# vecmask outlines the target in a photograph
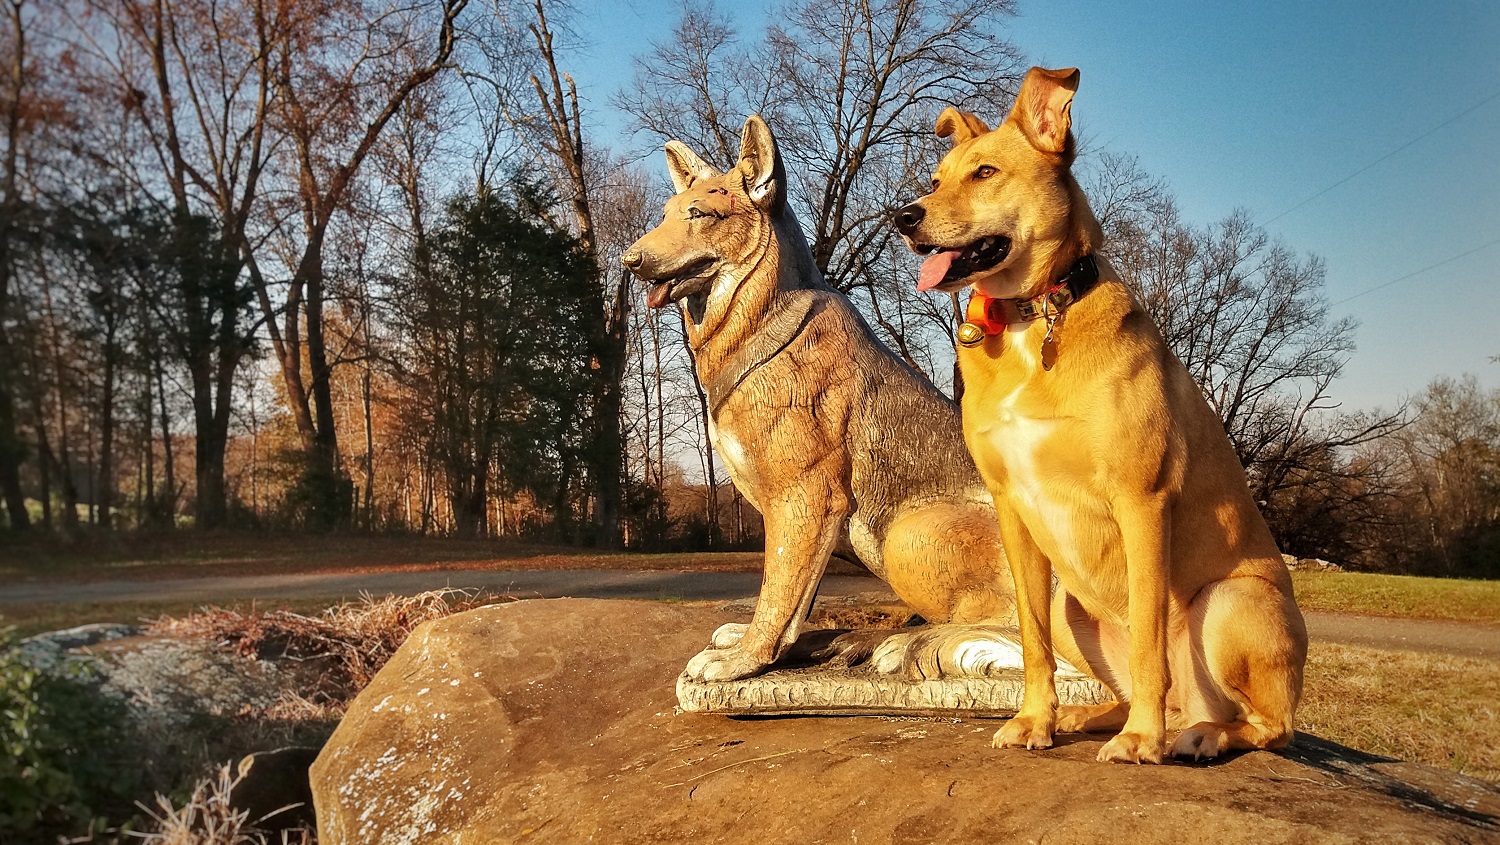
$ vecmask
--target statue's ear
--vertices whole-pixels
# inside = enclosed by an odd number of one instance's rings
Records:
[[[1052,70],[1034,67],[1027,74],[1012,110],[1011,115],[1033,146],[1043,152],[1061,154],[1067,149],[1071,123],[1070,108],[1081,77],[1077,68]]]
[[[751,200],[764,209],[771,209],[784,200],[785,170],[775,139],[766,123],[759,115],[751,115],[745,122],[742,134],[740,156],[736,168],[744,175],[746,190]]]
[[[961,111],[951,106],[944,109],[937,119],[935,133],[940,137],[951,137],[956,145],[981,135],[988,133],[990,129],[986,123],[974,114]]]
[[[700,157],[684,144],[676,140],[669,140],[665,146],[665,150],[668,168],[675,192],[682,193],[698,179],[722,176],[722,172],[705,162]]]

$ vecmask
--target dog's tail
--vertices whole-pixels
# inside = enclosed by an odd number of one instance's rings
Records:
[[[875,647],[869,661],[878,672],[901,675],[914,682],[944,678],[979,678],[1011,675],[1023,669],[1020,632],[1013,627],[979,624],[932,625],[887,637]],[[1058,676],[1081,676],[1077,669],[1059,659]]]

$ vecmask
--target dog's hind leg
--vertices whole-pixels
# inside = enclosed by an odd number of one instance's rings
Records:
[[[1266,579],[1244,575],[1216,582],[1201,592],[1192,602],[1189,634],[1201,643],[1203,666],[1230,713],[1197,722],[1183,731],[1172,745],[1173,756],[1209,759],[1231,749],[1275,749],[1283,747],[1293,739],[1293,719],[1301,694],[1307,643],[1305,623],[1290,594]]]
[[[908,510],[894,519],[886,531],[883,543],[883,576],[900,599],[929,622],[992,623],[1015,626],[1015,595],[992,507],[938,501]]]

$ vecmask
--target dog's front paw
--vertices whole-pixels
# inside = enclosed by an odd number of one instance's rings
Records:
[[[1016,714],[993,736],[992,745],[997,748],[1020,747],[1031,749],[1043,749],[1052,747],[1053,719],[1026,714]]]
[[[1178,736],[1171,751],[1172,756],[1185,758],[1190,757],[1195,760],[1215,758],[1229,747],[1229,735],[1223,726],[1212,722],[1201,722],[1186,729]]]
[[[684,672],[689,679],[708,682],[731,681],[753,676],[761,672],[767,664],[757,660],[740,647],[736,646],[728,648],[710,648],[704,650],[690,660]]]
[[[1102,762],[1126,762],[1159,764],[1163,760],[1165,749],[1165,738],[1159,734],[1154,736],[1130,731],[1122,731],[1106,743],[1098,752],[1097,759]]]
[[[748,623],[727,623],[722,625],[714,631],[710,638],[711,648],[716,649],[728,649],[738,644],[742,639],[749,626]]]

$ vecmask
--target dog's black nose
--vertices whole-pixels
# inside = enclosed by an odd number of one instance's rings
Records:
[[[912,203],[897,211],[894,218],[895,225],[902,234],[909,236],[913,234],[917,226],[921,223],[925,216],[925,210],[919,203]]]

